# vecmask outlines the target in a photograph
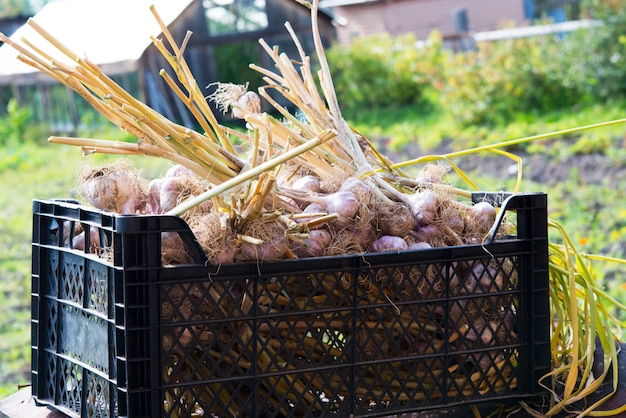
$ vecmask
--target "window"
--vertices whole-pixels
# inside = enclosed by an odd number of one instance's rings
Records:
[[[268,19],[266,11],[266,0],[203,0],[209,33],[211,36],[215,36],[258,31],[264,29],[268,26]]]

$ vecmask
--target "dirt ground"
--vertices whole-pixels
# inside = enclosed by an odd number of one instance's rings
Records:
[[[575,155],[563,158],[557,158],[548,155],[532,154],[518,150],[510,152],[522,158],[523,166],[523,180],[549,185],[566,181],[575,173],[588,185],[608,183],[607,186],[614,188],[626,184],[626,161],[619,161],[615,158],[600,153],[580,155]],[[517,164],[508,158],[490,153],[485,153],[471,157],[455,158],[453,162],[468,173],[475,172],[491,175],[500,178],[513,178],[517,172]],[[435,150],[424,151],[414,144],[398,150],[380,149],[382,153],[394,162],[399,162],[425,155],[439,155],[453,151],[450,147],[445,145]]]

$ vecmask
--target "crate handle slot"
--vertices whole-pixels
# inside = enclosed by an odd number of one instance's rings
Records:
[[[485,242],[485,244],[490,244],[495,241],[498,230],[504,219],[507,212],[512,211],[516,211],[518,216],[517,227],[517,238],[547,238],[547,233],[546,229],[547,221],[547,195],[544,193],[523,193],[515,194],[504,192],[491,193],[481,192],[476,192],[472,194],[472,202],[477,203],[482,201],[486,201],[497,207],[501,207],[501,211],[498,214]]]

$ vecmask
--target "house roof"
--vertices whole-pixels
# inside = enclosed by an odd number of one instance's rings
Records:
[[[108,74],[112,75],[135,70],[140,57],[151,44],[150,35],[159,36],[161,31],[149,8],[152,4],[165,24],[169,26],[194,0],[58,0],[47,4],[32,19],[46,30],[77,55],[86,56]],[[48,76],[16,59],[18,52],[7,44],[0,46],[0,84],[14,84],[31,83],[36,80],[49,80]],[[69,64],[69,58],[52,53],[56,50],[29,25],[25,24],[9,37],[19,42],[25,38],[61,61]]]

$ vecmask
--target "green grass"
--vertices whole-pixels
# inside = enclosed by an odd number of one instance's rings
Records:
[[[0,244],[0,399],[17,390],[18,385],[30,384],[30,314],[31,200],[37,198],[73,198],[77,166],[88,162],[99,164],[116,157],[95,156],[82,157],[79,150],[71,147],[41,143],[0,149]],[[504,127],[494,128],[476,127],[460,128],[444,115],[433,111],[428,113],[412,108],[367,110],[347,117],[353,126],[372,140],[380,140],[406,159],[415,158],[415,143],[419,144],[420,152],[427,153],[444,143],[456,150],[520,137],[615,119],[626,115],[626,104],[589,108],[573,113],[521,117]],[[565,226],[574,240],[580,244],[583,251],[622,258],[626,257],[626,178],[617,179],[613,186],[609,177],[601,184],[590,184],[573,168],[567,180],[562,182],[523,183],[522,191],[543,191],[548,193],[551,215]],[[624,138],[625,126],[618,126],[586,133],[577,137],[557,139],[531,145],[525,151],[532,153],[544,153],[557,160],[573,155],[595,152],[616,154],[616,168],[625,161]],[[596,278],[607,286],[612,295],[626,303],[626,288],[623,284],[623,266],[599,263]],[[515,182],[513,176],[490,176],[480,172],[471,172],[471,178],[484,190],[510,190]],[[148,157],[137,157],[130,160],[144,170],[145,177],[152,178],[163,174],[169,163]],[[402,149],[412,149],[404,155]]]
[[[542,115],[532,114],[522,114],[502,126],[461,126],[454,121],[449,114],[437,109],[426,110],[414,107],[382,109],[368,109],[357,112],[346,112],[345,116],[354,128],[371,139],[382,138],[390,148],[398,150],[409,145],[417,144],[426,151],[435,149],[445,143],[455,150],[461,150],[481,145],[498,143],[502,141],[566,129],[601,122],[626,118],[626,103],[617,102],[604,105],[596,105],[569,111],[560,111]],[[561,157],[566,154],[601,152],[611,151],[619,161],[624,161],[626,140],[624,139],[625,125],[617,125],[609,127],[591,130],[575,137],[556,139],[546,142],[529,145],[528,152],[548,153],[556,157]]]

